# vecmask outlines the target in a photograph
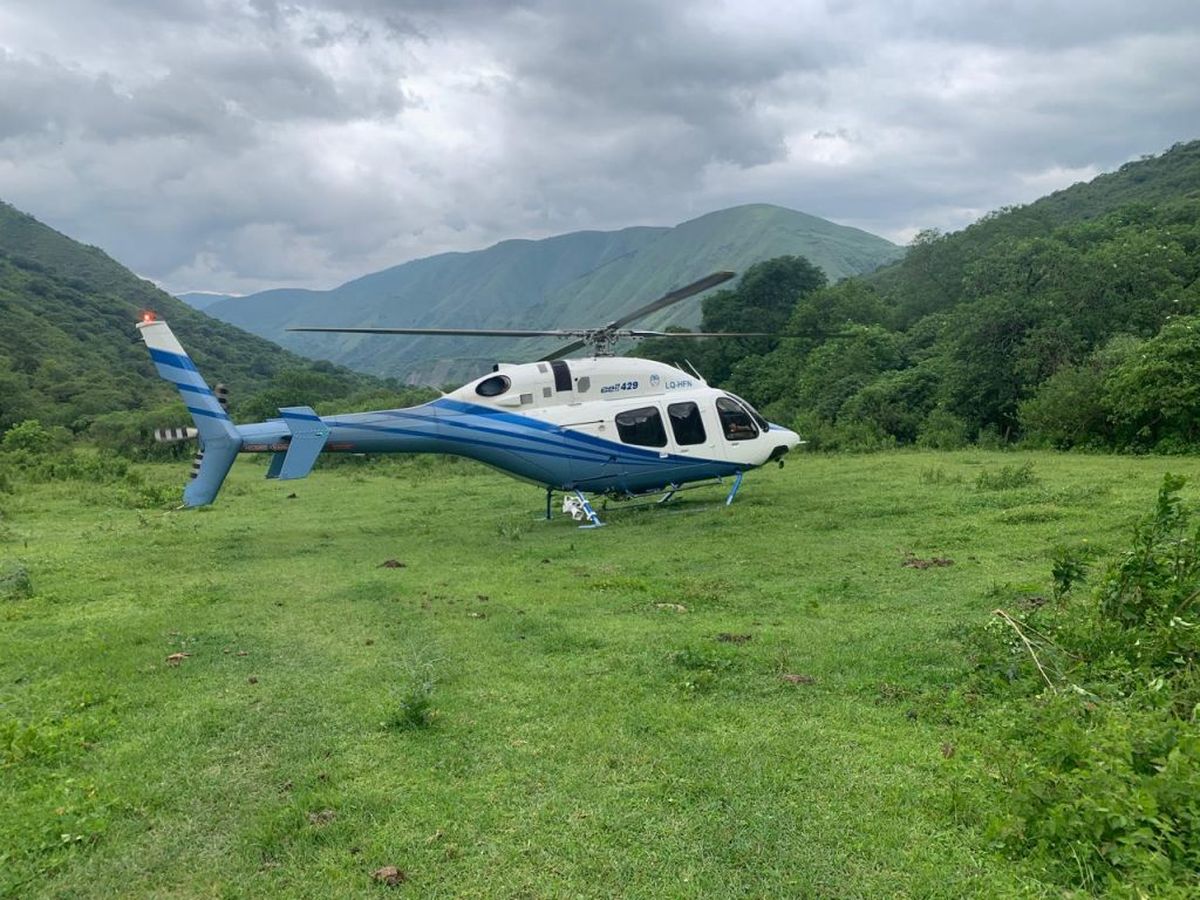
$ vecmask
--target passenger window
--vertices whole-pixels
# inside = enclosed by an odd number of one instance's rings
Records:
[[[645,407],[622,412],[616,415],[615,420],[618,432],[622,441],[632,445],[655,447],[664,447],[667,442],[665,431],[659,410],[655,407]]]
[[[735,441],[752,439],[758,436],[758,429],[749,414],[737,403],[731,399],[723,397],[717,399],[716,404],[718,413],[725,436],[728,440]]]
[[[680,446],[701,444],[705,442],[706,435],[699,408],[695,402],[672,403],[668,407],[668,412],[675,440]]]

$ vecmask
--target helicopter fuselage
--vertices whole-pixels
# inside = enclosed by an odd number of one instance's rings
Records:
[[[494,371],[432,402],[409,408],[319,417],[319,427],[327,432],[321,452],[368,453],[442,453],[468,457],[549,489],[634,495],[742,472],[783,456],[800,442],[795,432],[766,422],[743,400],[706,384],[701,377],[662,363],[638,358],[598,357],[496,366]],[[281,463],[295,431],[282,419],[236,426],[243,452],[274,452]]]

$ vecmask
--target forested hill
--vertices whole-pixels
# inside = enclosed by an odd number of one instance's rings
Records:
[[[1200,141],[1184,144],[1019,208],[1003,209],[954,234],[922,233],[900,262],[869,276],[818,288],[800,261],[777,261],[745,278],[741,289],[705,301],[704,330],[740,329],[756,321],[790,337],[764,344],[710,345],[687,352],[692,360],[821,447],[865,448],[916,442],[935,448],[1026,439],[1042,444],[1174,451],[1200,448]],[[685,343],[667,340],[645,345],[643,353],[665,359],[679,358]],[[769,288],[786,281],[798,287],[782,294]]]
[[[275,290],[214,303],[206,312],[310,356],[331,359],[363,371],[406,377],[415,382],[437,384],[467,379],[487,370],[495,360],[534,359],[554,347],[555,340],[537,341],[410,336],[379,337],[286,332],[293,325],[531,328],[587,327],[605,323],[671,290],[720,269],[742,271],[752,263],[784,254],[803,254],[833,279],[869,271],[896,258],[902,250],[881,237],[779,206],[756,204],[716,211],[672,227],[633,227],[611,232],[576,232],[538,240],[509,240],[480,251],[444,254],[417,260],[360,278],[329,291]],[[699,319],[697,303],[682,303],[641,324],[645,327],[695,323]]]
[[[96,420],[116,411],[147,409],[175,402],[176,393],[158,378],[133,327],[141,310],[152,309],[169,322],[207,379],[228,383],[235,401],[279,387],[279,379],[307,378],[317,389],[317,397],[365,388],[374,380],[330,366],[303,359],[263,339],[202,314],[131,273],[96,247],[81,245],[6,204],[0,202],[0,431],[28,417],[86,434]],[[158,423],[166,425],[187,424],[187,418]]]

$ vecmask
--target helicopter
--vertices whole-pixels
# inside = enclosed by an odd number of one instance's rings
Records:
[[[546,518],[551,519],[554,492],[564,494],[563,511],[592,529],[604,525],[588,497],[669,501],[681,490],[731,480],[726,505],[735,499],[745,472],[778,461],[802,442],[795,432],[769,422],[740,396],[709,386],[699,374],[652,360],[615,356],[616,345],[621,339],[668,336],[667,332],[628,329],[630,323],[733,278],[736,273],[722,270],[671,292],[603,326],[590,329],[525,330],[298,326],[289,331],[352,333],[571,338],[570,342],[533,363],[494,365],[492,371],[435,400],[414,407],[321,417],[310,406],[280,407],[278,419],[238,425],[229,416],[224,385],[210,388],[165,321],[146,311],[136,326],[159,375],[177,387],[195,427],[159,429],[155,438],[165,442],[198,439],[200,445],[183,498],[184,508],[212,504],[238,453],[271,453],[267,479],[289,480],[307,477],[320,453],[436,453],[469,457],[546,490]],[[670,337],[756,337],[765,335],[748,332],[683,332]],[[590,347],[591,357],[564,360],[562,356]]]

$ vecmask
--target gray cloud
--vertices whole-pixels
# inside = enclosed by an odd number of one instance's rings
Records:
[[[1200,133],[1200,6],[1169,0],[1138,8],[1120,2],[875,2],[611,3],[348,0],[52,0],[36,5],[0,0],[0,196],[175,289],[249,290],[282,285],[326,287],[374,269],[448,249],[473,249],[506,238],[643,223],[668,224],[736,202],[777,202],[903,240],[922,227],[956,228],[994,207],[1024,201]]]

